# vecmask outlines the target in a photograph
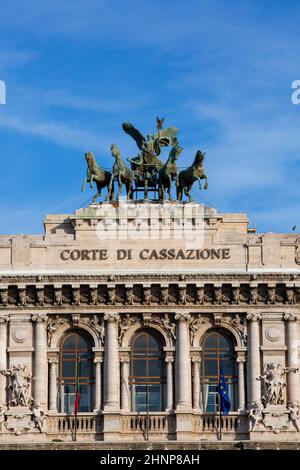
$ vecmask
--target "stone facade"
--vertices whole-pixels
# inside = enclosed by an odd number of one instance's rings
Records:
[[[279,433],[281,441],[300,441],[299,321],[300,317],[300,239],[296,234],[258,234],[249,228],[246,214],[220,214],[213,209],[196,204],[156,204],[132,202],[127,209],[125,229],[119,209],[107,204],[93,205],[69,215],[48,215],[44,220],[45,232],[43,236],[0,236],[0,439],[0,443],[64,440],[73,441],[75,432],[77,441],[182,441],[217,440],[220,428],[226,440],[236,439],[273,441]],[[75,416],[58,410],[60,348],[62,339],[70,331],[84,332],[91,340],[94,369],[94,384],[93,409]],[[237,378],[236,407],[226,416],[205,412],[200,377],[203,339],[210,331],[224,331],[232,338]],[[127,385],[131,374],[131,344],[136,333],[143,330],[154,331],[162,338],[165,367],[165,401],[161,410],[147,413],[133,411]],[[188,229],[178,239],[178,217],[188,205],[190,229],[197,236],[191,239]],[[134,211],[143,208],[139,215]]]

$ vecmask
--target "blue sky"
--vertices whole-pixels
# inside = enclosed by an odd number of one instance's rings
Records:
[[[185,148],[180,158],[180,166],[188,165],[198,148],[206,151],[205,167],[209,180],[209,190],[200,194],[212,205],[223,212],[246,212],[259,231],[290,232],[295,223],[300,232],[300,190],[299,180],[300,158],[300,107],[291,103],[291,83],[300,77],[299,52],[300,30],[299,25],[300,1],[258,0],[89,0],[30,0],[26,1],[0,0],[0,79],[7,83],[7,105],[0,105],[0,151],[1,158],[0,233],[39,233],[43,231],[42,220],[47,213],[72,213],[94,194],[88,189],[82,194],[80,188],[86,171],[84,152],[92,149],[100,165],[111,168],[110,143],[117,142],[125,158],[136,154],[135,144],[121,129],[121,122],[128,120],[145,133],[154,131],[156,116],[164,116],[166,126],[179,126],[179,142]]]

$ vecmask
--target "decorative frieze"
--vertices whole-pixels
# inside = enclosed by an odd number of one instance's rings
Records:
[[[300,304],[300,291],[298,287],[281,283],[275,284],[270,281],[270,286],[266,283],[258,284],[237,284],[207,282],[202,285],[180,281],[174,283],[170,282],[152,283],[114,284],[110,282],[106,284],[90,285],[86,283],[81,285],[76,283],[72,284],[36,285],[7,286],[2,288],[0,283],[0,308],[8,307],[12,308],[23,307],[44,307],[49,308],[53,307],[70,306],[74,307],[88,305],[176,305],[285,305]]]

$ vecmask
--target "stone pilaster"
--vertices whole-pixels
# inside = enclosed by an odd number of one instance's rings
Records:
[[[286,321],[287,325],[287,366],[291,368],[297,369],[299,368],[298,337],[297,326],[298,328],[297,321],[299,318],[297,315],[287,314],[283,316]],[[288,403],[296,402],[300,405],[300,391],[299,370],[296,370],[296,373],[287,373],[287,395]]]
[[[238,355],[237,359],[238,377],[238,409],[240,410],[244,410],[246,406],[245,399],[245,379],[244,372],[245,362],[245,358],[243,357],[239,357]]]
[[[173,393],[173,364],[174,360],[173,357],[169,357],[167,356],[165,360],[167,364],[167,397],[166,410],[168,411],[172,410],[174,406]]]
[[[199,412],[200,408],[200,357],[194,357],[192,358],[193,378],[193,410],[197,412]]]
[[[33,397],[36,404],[37,402],[40,406],[45,407],[47,402],[47,352],[46,329],[46,324],[47,316],[42,314],[32,315],[32,320],[35,324],[34,337],[34,358],[33,365],[34,363],[33,378]]]
[[[106,323],[105,344],[104,369],[104,411],[119,411],[120,407],[119,399],[120,393],[120,379],[119,368],[118,345],[118,325],[119,315],[115,314],[108,314],[103,317]]]
[[[191,411],[191,363],[190,352],[189,329],[190,314],[178,314],[174,317],[177,321],[176,342],[176,409],[180,411]]]
[[[5,315],[1,315],[0,318],[0,370],[7,369],[7,324],[9,320],[9,316]],[[6,384],[7,380],[4,375],[0,374],[0,405],[6,405]]]
[[[122,357],[121,360],[121,410],[124,411],[129,411],[130,409],[130,401],[129,380],[129,358],[126,357]]]
[[[259,322],[261,319],[261,315],[252,313],[247,315],[247,319],[249,323],[248,355],[247,368],[248,366],[248,405],[251,406],[255,401],[260,401],[261,397],[261,382],[257,380],[261,372],[260,367],[260,353]]]
[[[94,410],[95,412],[99,412],[101,410],[102,406],[102,387],[101,372],[102,364],[103,360],[102,357],[97,357],[97,355],[94,359],[95,367],[95,403]]]
[[[49,375],[50,382],[49,385],[49,412],[54,413],[58,412],[57,411],[57,376],[58,358],[56,357],[50,357],[48,360],[50,368]]]

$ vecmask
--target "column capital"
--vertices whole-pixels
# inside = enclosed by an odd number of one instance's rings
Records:
[[[4,324],[9,322],[10,320],[10,319],[9,315],[0,315],[0,324]]]
[[[260,314],[249,313],[246,315],[246,319],[251,322],[261,321],[260,320],[262,319],[262,315]]]
[[[58,358],[56,357],[49,357],[48,359],[48,363],[51,364],[57,364],[58,362]]]
[[[31,316],[32,323],[33,322],[40,323],[48,321],[47,320],[47,315],[43,314],[35,314]]]
[[[167,356],[165,359],[165,362],[168,363],[173,363],[174,362],[174,358],[172,357]]]
[[[93,361],[95,364],[100,363],[104,362],[103,361],[103,357],[96,356]]]
[[[119,319],[119,314],[115,313],[108,313],[104,315],[104,320],[108,322],[117,322]]]
[[[128,357],[120,357],[120,363],[125,364],[130,362],[130,358]]]
[[[244,357],[239,357],[239,355],[236,359],[236,362],[239,363],[245,363],[246,362],[246,358]]]
[[[176,314],[175,315],[175,320],[182,321],[184,321],[189,322],[191,318],[191,315],[188,313],[178,313]]]
[[[200,364],[201,362],[201,358],[199,357],[192,357],[191,360],[192,363],[196,363]]]
[[[299,315],[287,313],[283,315],[283,319],[287,321],[297,321],[299,319]]]

